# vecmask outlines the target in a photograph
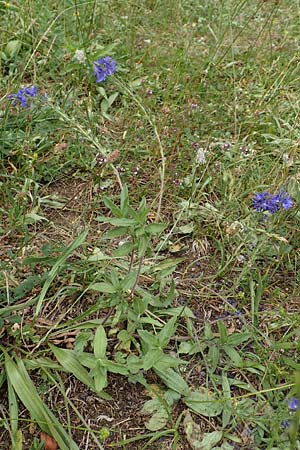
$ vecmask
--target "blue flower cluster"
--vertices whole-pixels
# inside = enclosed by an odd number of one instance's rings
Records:
[[[26,87],[22,88],[15,94],[11,94],[7,97],[15,100],[13,104],[16,105],[19,103],[22,108],[27,108],[29,105],[28,101],[28,97],[36,97],[38,93],[38,90],[36,86],[32,86],[30,87]]]
[[[300,410],[300,402],[297,398],[293,397],[292,397],[287,401],[287,405],[289,409],[290,413],[290,414],[294,414],[297,410]],[[281,425],[282,428],[285,429],[289,428],[291,424],[291,421],[289,420],[282,420]]]
[[[94,62],[94,72],[96,76],[96,82],[99,83],[105,81],[107,77],[112,75],[115,73],[117,64],[115,60],[112,60],[111,56],[106,56],[108,57],[101,58]]]
[[[284,191],[280,190],[278,194],[271,194],[267,192],[261,192],[257,193],[253,199],[253,206],[256,211],[263,212],[268,212],[272,214],[276,213],[278,211],[282,208],[285,210],[289,209],[293,206],[293,202],[290,196]]]

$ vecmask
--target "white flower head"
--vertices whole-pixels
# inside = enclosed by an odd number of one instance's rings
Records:
[[[86,59],[85,53],[84,50],[77,49],[75,52],[74,57],[75,61],[76,59],[78,63],[83,64],[85,63]]]
[[[202,148],[199,148],[197,151],[195,159],[197,164],[205,164],[207,161],[207,151]]]

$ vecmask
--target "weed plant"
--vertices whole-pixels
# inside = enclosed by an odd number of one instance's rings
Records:
[[[187,448],[209,450],[291,450],[300,449],[299,282],[299,132],[299,3],[285,0],[262,2],[258,0],[129,0],[21,1],[0,2],[2,22],[0,52],[0,256],[1,271],[0,280],[0,449],[49,449],[49,438],[62,450],[118,448],[129,449]],[[109,416],[125,383],[137,393],[119,406],[121,421]],[[134,412],[127,419],[126,408],[131,402]],[[79,402],[82,391],[85,395],[84,407]],[[89,401],[98,406],[93,411]]]

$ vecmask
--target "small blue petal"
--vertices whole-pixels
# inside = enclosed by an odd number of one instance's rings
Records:
[[[288,407],[290,411],[294,412],[298,409],[300,409],[300,402],[297,398],[293,397],[289,400],[288,399],[287,405],[288,403]]]

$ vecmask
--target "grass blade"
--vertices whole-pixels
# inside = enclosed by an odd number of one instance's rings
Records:
[[[36,308],[35,317],[37,317],[41,309],[43,301],[50,286],[52,282],[58,273],[61,266],[66,260],[73,252],[77,248],[85,241],[88,231],[84,231],[67,247],[61,256],[56,262],[53,266],[49,273],[47,280],[45,282],[39,297]]]
[[[16,357],[17,364],[6,354],[5,361],[5,366],[8,378],[13,388],[20,399],[29,412],[32,419],[37,422],[42,430],[54,438],[58,443],[60,450],[79,450],[79,448],[73,440],[69,436],[52,412],[44,403],[39,396],[34,385],[27,372],[22,360]]]

